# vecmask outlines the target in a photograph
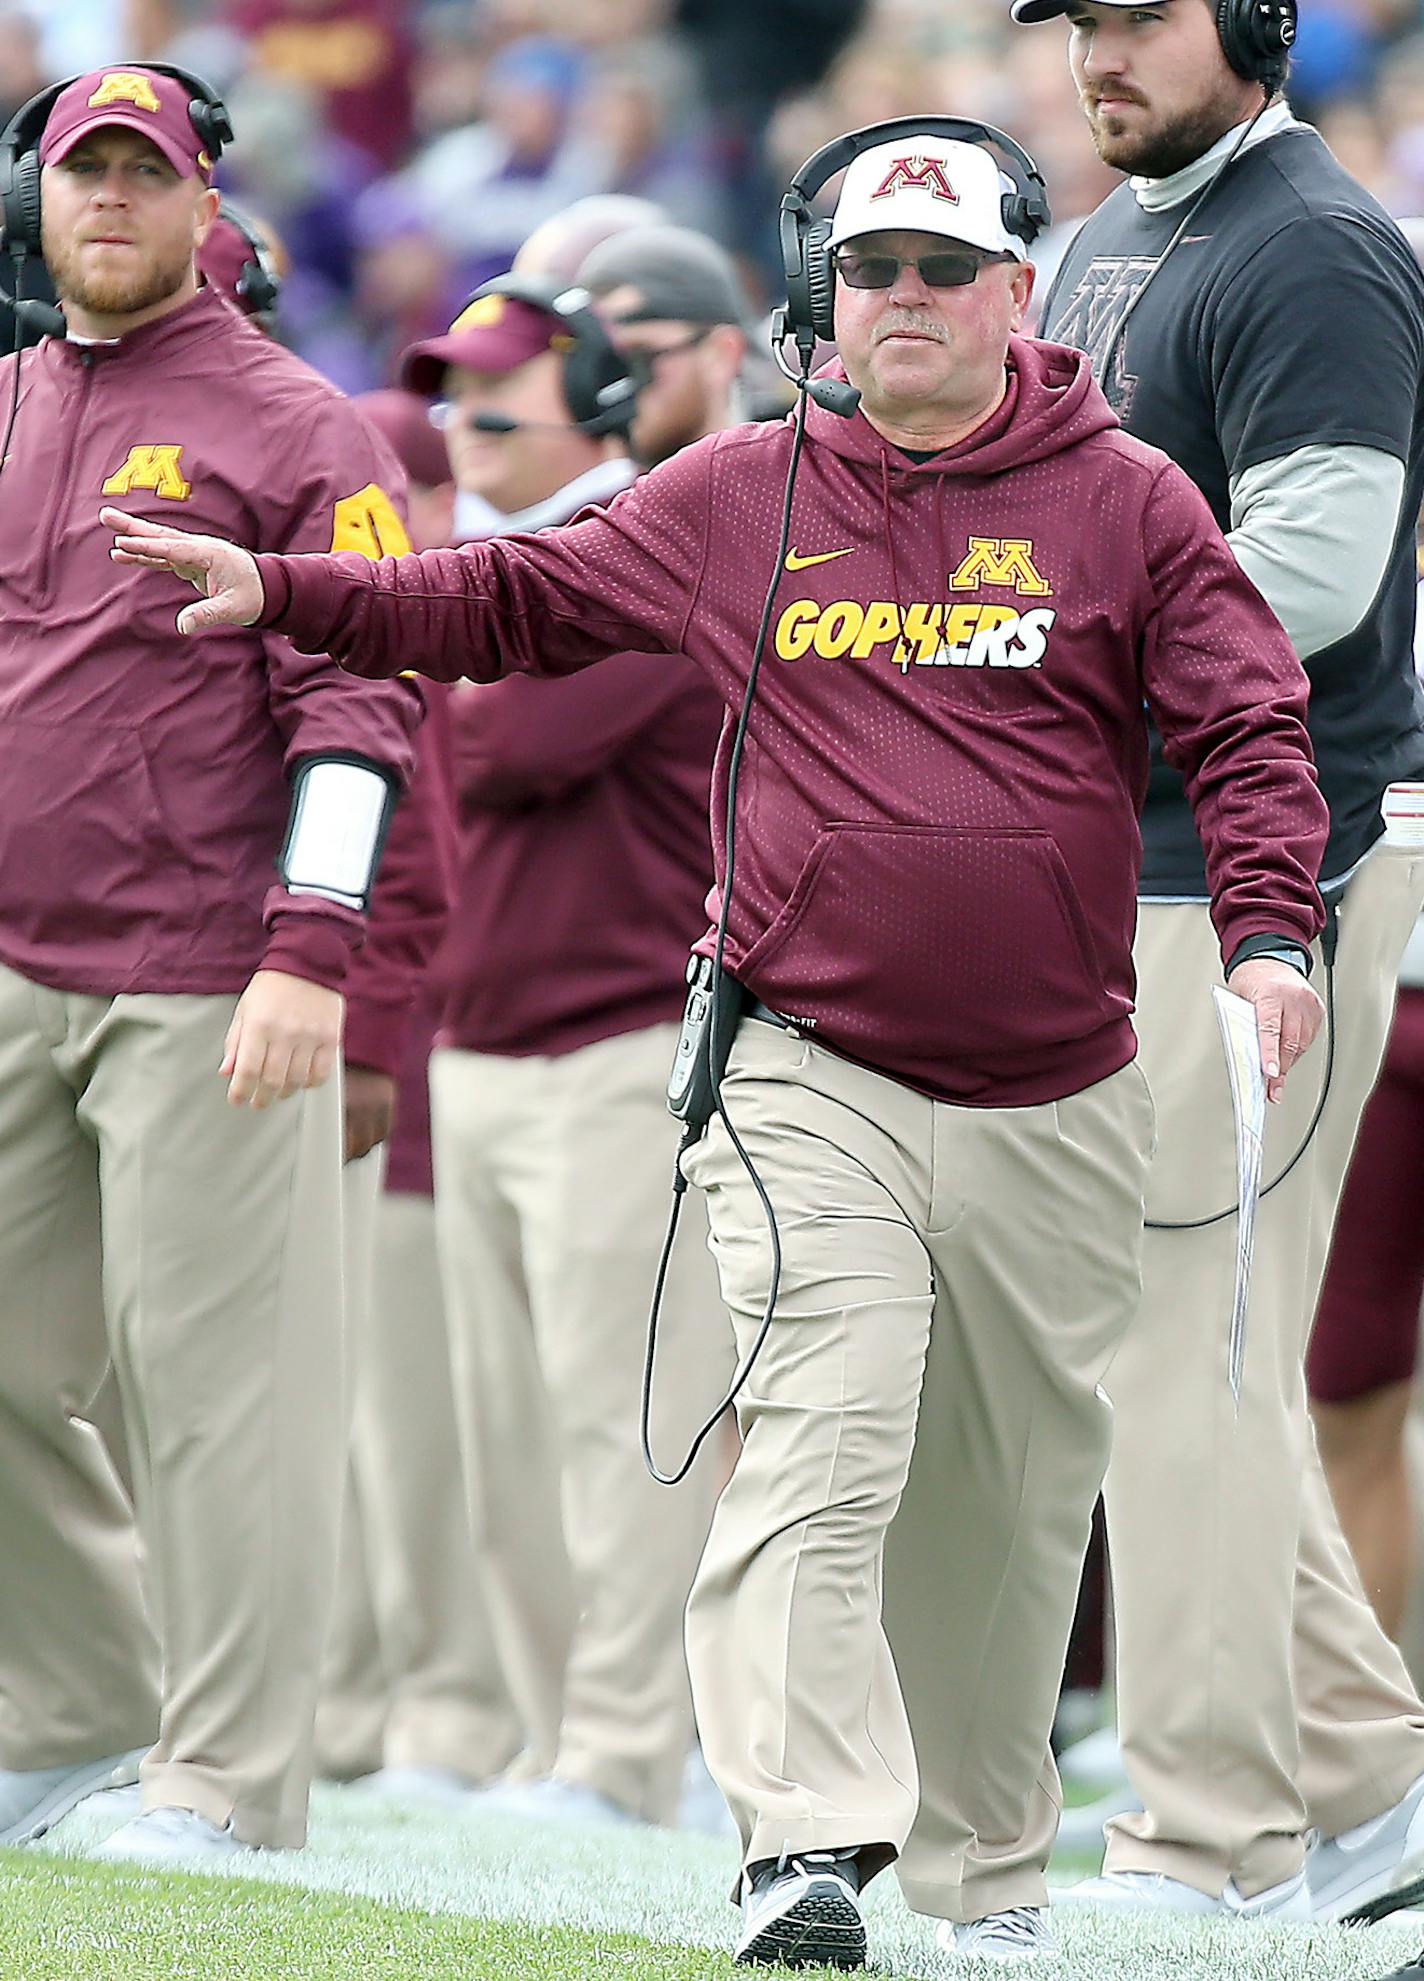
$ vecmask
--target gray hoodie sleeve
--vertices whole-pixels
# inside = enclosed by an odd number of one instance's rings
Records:
[[[1231,527],[1228,540],[1241,565],[1281,621],[1303,662],[1347,636],[1361,623],[1383,581],[1396,536],[1405,481],[1405,463],[1384,451],[1360,445],[1308,445],[1243,470],[1230,481]]]

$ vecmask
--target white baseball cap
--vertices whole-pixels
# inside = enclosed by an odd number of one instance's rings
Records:
[[[925,135],[887,143],[861,153],[846,169],[827,245],[834,247],[863,234],[889,230],[911,230],[939,235],[993,252],[1027,257],[1027,243],[1005,229],[1002,207],[1003,194],[1017,190],[990,152],[978,145]]]

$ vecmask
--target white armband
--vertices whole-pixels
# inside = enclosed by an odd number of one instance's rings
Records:
[[[281,878],[290,893],[322,896],[363,911],[367,908],[399,790],[392,776],[368,758],[327,756],[306,758],[297,768],[289,824],[278,864]]]

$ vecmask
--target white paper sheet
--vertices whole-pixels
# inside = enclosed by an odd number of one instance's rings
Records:
[[[1255,1009],[1249,1001],[1219,986],[1212,990],[1227,1064],[1234,1120],[1238,1189],[1237,1249],[1234,1293],[1228,1343],[1228,1381],[1239,1413],[1256,1215],[1261,1185],[1266,1102],[1266,1080],[1262,1065]]]

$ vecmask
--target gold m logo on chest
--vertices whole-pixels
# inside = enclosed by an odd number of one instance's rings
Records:
[[[1040,574],[1033,561],[1033,539],[969,537],[967,555],[949,579],[950,589],[958,591],[995,587],[1010,588],[1021,594],[1039,597],[1052,596],[1052,588]]]
[[[123,495],[138,490],[149,490],[162,497],[184,501],[191,495],[191,485],[181,473],[182,444],[141,444],[130,447],[124,463],[102,483],[102,494]]]

